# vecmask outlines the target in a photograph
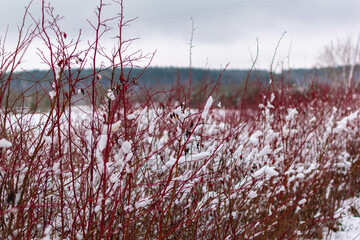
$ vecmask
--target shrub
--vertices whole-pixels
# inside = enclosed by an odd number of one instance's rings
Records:
[[[50,104],[48,111],[14,111],[12,101],[25,105],[22,97],[11,101],[5,93],[10,93],[16,65],[4,64],[1,69],[2,83],[0,159],[0,209],[1,215],[0,232],[1,238],[30,239],[101,239],[269,239],[322,238],[326,227],[331,230],[337,230],[337,211],[343,200],[355,195],[359,186],[359,154],[358,113],[355,109],[360,100],[353,94],[342,95],[340,90],[328,93],[321,88],[312,88],[300,98],[293,96],[291,87],[283,85],[280,92],[273,86],[265,86],[257,91],[260,97],[258,106],[249,108],[244,104],[237,108],[223,108],[215,96],[217,84],[208,86],[205,96],[191,98],[183,84],[164,91],[151,92],[142,86],[141,101],[134,90],[140,75],[132,79],[122,70],[127,66],[132,66],[139,56],[131,54],[124,57],[127,41],[120,39],[112,55],[106,55],[100,44],[101,37],[107,30],[108,20],[101,20],[101,14],[105,5],[101,2],[95,12],[99,22],[92,24],[96,37],[86,50],[79,50],[79,39],[71,40],[62,32],[53,9],[42,2],[43,20],[22,41],[17,52],[5,59],[16,64],[16,55],[36,36],[43,40],[48,52],[40,52],[42,59],[49,67],[49,74],[43,78],[52,82],[50,88],[39,91],[36,100],[44,91]],[[87,63],[91,63],[91,83],[87,85],[81,75]],[[108,66],[97,64],[98,55],[106,56],[112,64]],[[111,83],[110,89],[102,89],[101,78],[107,78]],[[120,32],[126,23],[121,12],[118,19]],[[80,95],[89,105],[76,105]],[[118,68],[122,72],[117,79],[114,73]]]

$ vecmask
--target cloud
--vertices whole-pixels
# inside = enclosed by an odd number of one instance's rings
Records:
[[[283,32],[287,31],[279,52],[283,59],[288,55],[290,49],[292,61],[296,66],[310,66],[315,60],[317,51],[327,42],[334,38],[357,33],[360,29],[360,16],[357,11],[360,7],[360,2],[353,0],[344,1],[330,0],[301,1],[295,0],[202,0],[176,0],[172,1],[154,0],[124,0],[124,19],[138,18],[124,29],[124,36],[130,38],[138,37],[141,39],[133,45],[142,49],[146,52],[158,51],[154,61],[158,65],[188,65],[188,46],[192,29],[191,17],[193,18],[195,29],[193,42],[195,46],[193,56],[195,65],[204,66],[206,62],[215,67],[231,62],[237,67],[248,66],[251,59],[248,49],[256,49],[256,39],[259,38],[262,66],[269,66],[276,45]],[[56,13],[65,18],[59,23],[63,31],[67,32],[68,36],[75,38],[81,28],[84,41],[94,38],[94,33],[87,21],[96,22],[95,11],[98,0],[63,0],[52,2]],[[9,24],[9,37],[15,38],[17,34],[16,26],[20,24],[25,5],[18,1],[5,1],[0,11],[0,30],[3,34]],[[113,5],[104,8],[104,19],[111,17],[120,10],[120,6]],[[112,44],[111,37],[116,36],[116,22],[107,22],[110,26],[114,27],[114,31],[104,36],[104,41],[108,44]],[[31,10],[35,19],[39,19],[41,15],[39,1],[34,1]],[[103,3],[113,2],[109,0]]]

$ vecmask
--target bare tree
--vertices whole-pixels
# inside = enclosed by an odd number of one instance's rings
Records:
[[[332,41],[326,45],[324,47],[320,53],[318,59],[318,66],[323,67],[329,68],[329,77],[337,84],[341,84],[346,83],[346,87],[348,90],[353,87],[356,82],[355,67],[360,64],[359,52],[360,32],[355,42],[353,36],[349,36],[344,39],[339,38],[334,41]]]

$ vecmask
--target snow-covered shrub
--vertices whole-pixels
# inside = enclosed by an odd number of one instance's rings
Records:
[[[49,20],[35,26],[37,35],[50,50],[50,57],[42,53],[43,61],[49,64],[52,83],[47,95],[50,105],[49,109],[41,113],[30,112],[16,113],[8,103],[1,109],[0,172],[0,209],[1,215],[0,238],[29,239],[268,239],[322,238],[324,227],[336,230],[339,205],[359,192],[359,100],[349,93],[343,94],[339,88],[330,93],[311,88],[301,99],[293,97],[290,87],[284,85],[278,93],[272,85],[262,90],[259,107],[246,109],[245,103],[238,108],[223,108],[212,89],[205,100],[190,104],[196,97],[190,98],[185,84],[160,92],[141,91],[142,101],[137,100],[134,88],[137,78],[131,78],[124,73],[117,79],[108,71],[134,65],[131,59],[119,60],[119,55],[109,55],[113,65],[99,69],[95,59],[91,64],[91,84],[87,86],[80,75],[86,65],[86,58],[79,60],[80,55],[94,60],[98,54],[104,54],[103,49],[96,48],[99,38],[88,49],[80,50],[77,44],[65,44],[66,35],[61,32],[52,8],[43,6]],[[100,17],[95,29],[98,38],[107,30]],[[88,105],[76,105],[75,94],[82,94]],[[106,78],[111,82],[111,89],[101,89],[100,80]],[[104,5],[100,5],[95,12],[99,17]],[[3,93],[8,91],[8,85],[1,85]],[[116,54],[123,54],[121,44]],[[120,17],[120,30],[125,24]],[[159,94],[163,102],[155,101]],[[54,40],[49,38],[51,34],[58,37]],[[54,49],[54,41],[60,45]],[[79,75],[74,74],[74,65]]]

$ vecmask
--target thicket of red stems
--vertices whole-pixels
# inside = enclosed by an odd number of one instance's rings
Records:
[[[337,220],[342,201],[357,194],[359,185],[359,116],[357,108],[360,101],[358,94],[316,85],[301,93],[294,94],[293,89],[274,80],[259,92],[259,104],[257,108],[246,109],[246,103],[237,108],[226,109],[219,103],[214,87],[197,107],[189,107],[196,97],[189,94],[186,84],[179,84],[170,89],[159,92],[150,92],[145,89],[135,92],[133,88],[140,76],[132,78],[125,74],[124,67],[134,67],[134,62],[143,57],[140,52],[127,55],[125,50],[131,42],[122,40],[121,31],[125,24],[122,13],[122,2],[115,6],[120,6],[118,43],[110,55],[101,46],[102,35],[110,29],[106,26],[110,20],[102,20],[102,11],[106,6],[101,2],[95,12],[98,21],[92,24],[96,39],[84,49],[80,49],[81,35],[74,40],[62,32],[54,10],[43,2],[43,19],[37,23],[34,30],[22,30],[16,51],[1,55],[1,137],[8,141],[0,143],[0,238],[7,239],[167,239],[272,239],[321,238],[329,231],[338,229]],[[28,111],[26,107],[26,91],[17,98],[11,98],[11,80],[19,76],[18,62],[34,37],[40,39],[47,48],[38,52],[50,69],[48,75],[34,81],[38,97],[45,93],[52,106],[45,112]],[[86,85],[80,74],[89,64],[93,70],[91,84]],[[36,83],[47,80],[51,82],[50,89],[42,89]],[[101,78],[111,81],[111,89],[102,89]],[[105,57],[110,65],[97,63],[98,57]],[[77,105],[79,98],[87,99],[88,105]],[[116,80],[115,73],[119,68],[122,74]],[[138,101],[137,94],[141,95],[142,102]],[[22,108],[15,108],[19,102]]]

